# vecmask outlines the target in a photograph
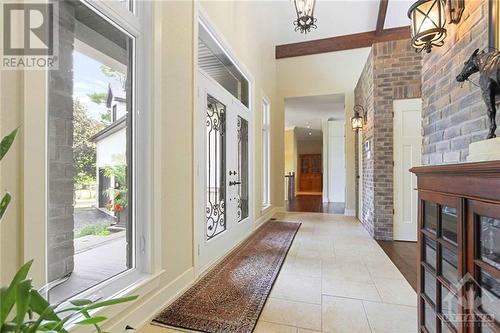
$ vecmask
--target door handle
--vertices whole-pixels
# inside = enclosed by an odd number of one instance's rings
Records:
[[[241,184],[241,182],[237,181],[229,181],[229,186],[232,186]]]

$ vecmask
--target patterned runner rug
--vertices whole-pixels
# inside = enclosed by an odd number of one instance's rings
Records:
[[[162,312],[154,319],[153,324],[175,327],[197,331],[215,333],[247,333],[252,332],[295,236],[301,223],[279,222],[272,221],[266,223],[218,264],[178,299]]]

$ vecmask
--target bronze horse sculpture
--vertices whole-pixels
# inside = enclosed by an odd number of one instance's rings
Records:
[[[480,75],[479,84],[482,91],[483,99],[487,107],[487,112],[490,124],[489,131],[487,139],[496,138],[495,132],[497,128],[496,121],[496,112],[495,97],[500,91],[500,52],[496,51],[479,53],[479,49],[476,49],[469,59],[464,63],[464,67],[460,73],[455,79],[459,82],[463,82],[469,78],[469,76],[479,71]]]

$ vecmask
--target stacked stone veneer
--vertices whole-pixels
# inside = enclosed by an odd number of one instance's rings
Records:
[[[367,123],[363,131],[363,210],[359,217],[366,229],[375,239],[388,240],[393,239],[393,101],[397,99],[421,98],[421,54],[417,53],[412,49],[408,40],[396,41],[374,44],[371,52],[355,90],[355,102],[364,106],[367,111]],[[369,151],[364,148],[369,146]]]
[[[59,31],[59,70],[49,70],[48,108],[48,171],[48,211],[47,244],[48,280],[52,281],[73,272],[74,262],[73,258],[74,252],[73,238],[74,221],[73,214],[74,173],[73,150],[73,62],[74,32],[74,7],[67,2],[60,1],[59,6],[59,16],[60,20]]]
[[[431,54],[424,54],[422,62],[423,120],[423,151],[422,164],[427,165],[453,163],[466,161],[469,151],[469,143],[486,139],[488,124],[485,106],[482,99],[480,89],[467,81],[462,88],[455,78],[462,69],[464,63],[476,48],[487,49],[488,45],[488,1],[469,0],[465,2],[466,6],[461,22],[457,25],[447,25],[448,34],[443,47],[433,48]],[[478,83],[478,74],[473,74],[471,80]],[[496,120],[500,121],[500,114]],[[496,134],[500,135],[500,128]]]

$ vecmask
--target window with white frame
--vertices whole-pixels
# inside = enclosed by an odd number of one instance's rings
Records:
[[[266,207],[270,205],[270,103],[268,99],[264,98],[262,102],[262,206]]]
[[[145,159],[137,157],[136,146],[141,144],[140,150],[149,151],[142,143],[148,141],[136,133],[147,132],[147,100],[147,89],[141,88],[149,81],[148,59],[148,43],[145,38],[149,33],[139,17],[147,11],[148,2],[119,1],[115,2],[97,1],[93,2],[65,0],[58,1],[59,69],[48,72],[47,95],[48,114],[47,175],[46,281],[50,303],[60,303],[77,296],[98,294],[102,297],[130,286],[147,272],[147,221],[141,213],[147,209],[139,200],[148,185],[136,183],[144,179]],[[143,111],[139,117],[138,108]],[[140,171],[142,177],[135,177]]]

